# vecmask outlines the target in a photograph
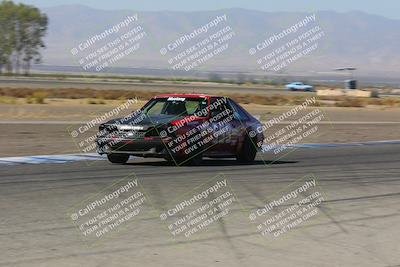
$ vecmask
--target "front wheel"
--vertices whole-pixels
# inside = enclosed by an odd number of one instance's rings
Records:
[[[112,163],[118,164],[122,164],[126,163],[129,159],[129,155],[125,154],[108,154],[107,156],[108,160]]]
[[[240,162],[247,163],[253,162],[256,156],[257,152],[257,150],[255,146],[249,138],[247,137],[244,141],[244,143],[240,152],[237,156],[237,160]]]

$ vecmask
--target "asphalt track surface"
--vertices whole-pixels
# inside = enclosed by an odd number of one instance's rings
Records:
[[[400,266],[400,148],[398,144],[387,145],[309,149],[297,149],[278,161],[270,161],[271,155],[259,155],[254,165],[240,165],[230,160],[206,160],[201,166],[189,167],[176,167],[162,160],[134,159],[126,165],[112,165],[105,161],[30,165],[0,166],[0,266],[383,266]],[[89,196],[97,193],[114,182],[132,173],[136,175],[156,209],[144,212],[113,236],[108,237],[98,244],[89,247],[80,239],[78,231],[67,216],[69,209]],[[223,174],[229,180],[233,190],[242,205],[233,209],[231,214],[205,229],[205,234],[185,240],[174,241],[159,217],[160,212],[174,199],[198,186],[217,174]],[[311,173],[316,177],[326,197],[319,209],[319,216],[287,233],[285,238],[268,241],[258,233],[249,220],[247,210],[263,206],[266,196],[279,192],[298,179]]]

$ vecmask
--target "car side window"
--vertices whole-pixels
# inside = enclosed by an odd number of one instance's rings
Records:
[[[242,108],[233,101],[230,98],[228,101],[229,106],[230,106],[234,113],[234,118],[238,120],[243,121],[249,120],[249,119],[248,115],[244,112]]]
[[[215,105],[216,108],[214,110],[215,112],[220,113],[226,110],[226,109],[230,109],[232,112],[233,110],[229,105],[222,103],[218,105]],[[216,98],[212,98],[211,101],[211,106],[212,106],[219,100],[221,99]]]

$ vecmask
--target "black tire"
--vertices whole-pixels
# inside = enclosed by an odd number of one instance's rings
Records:
[[[257,153],[257,150],[255,146],[249,138],[250,137],[246,137],[246,138],[244,141],[244,143],[240,152],[237,156],[237,160],[240,162],[246,163],[250,163],[254,161]]]
[[[125,154],[108,154],[107,157],[110,162],[116,164],[125,164],[129,159],[129,155]]]

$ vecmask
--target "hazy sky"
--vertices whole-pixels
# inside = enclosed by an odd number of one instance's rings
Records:
[[[35,5],[39,7],[48,7],[69,4],[80,4],[102,9],[127,9],[141,11],[156,11],[161,10],[184,11],[211,10],[226,8],[231,8],[235,7],[266,11],[303,11],[324,10],[347,11],[358,10],[391,18],[400,19],[400,0],[305,0],[214,0],[123,0],[32,0],[20,0],[19,2]]]

